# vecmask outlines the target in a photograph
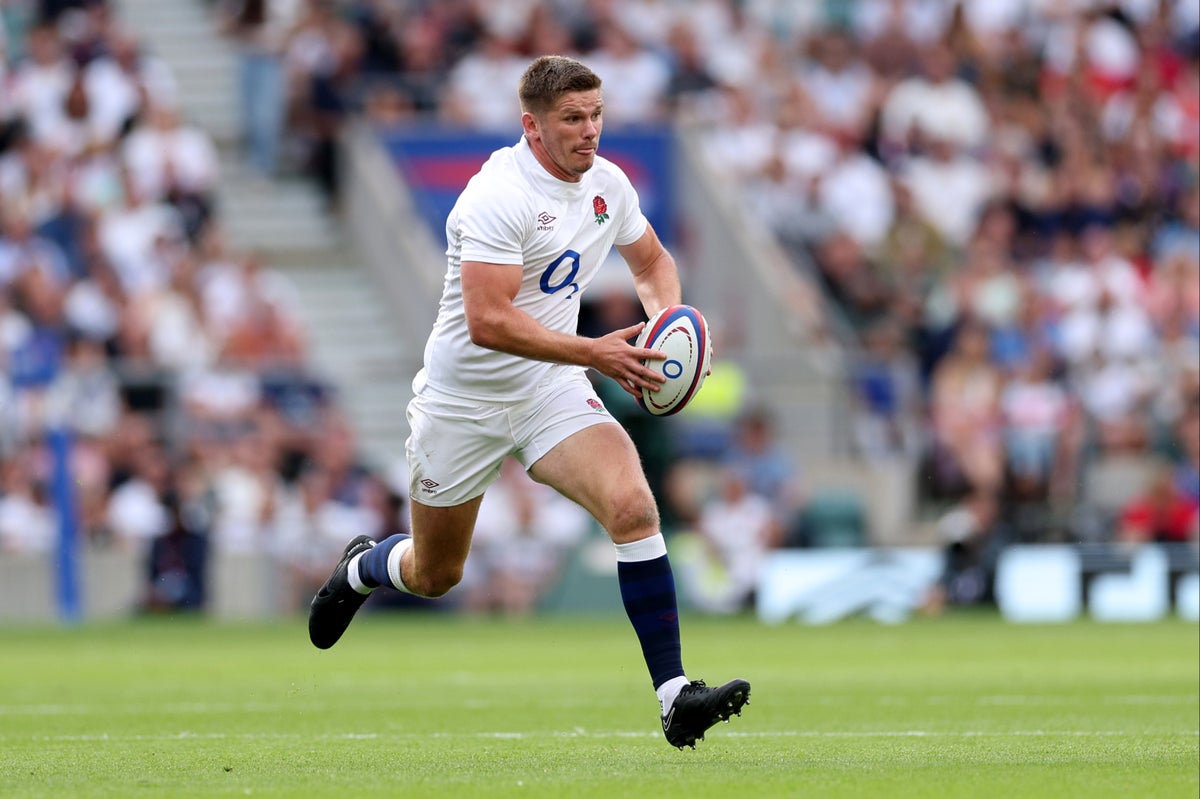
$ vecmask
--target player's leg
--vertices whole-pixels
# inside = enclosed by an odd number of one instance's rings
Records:
[[[412,535],[393,535],[362,555],[357,562],[359,579],[366,588],[371,589],[382,585],[423,597],[432,598],[443,596],[460,581],[470,548],[472,534],[482,499],[481,495],[464,503],[448,507],[430,506],[411,500]]]
[[[464,503],[448,507],[433,507],[412,502],[412,535],[397,534],[377,543],[366,536],[358,536],[349,543],[332,574],[313,599],[309,620],[310,639],[317,648],[327,649],[338,641],[369,594],[382,586],[429,598],[442,596],[461,579],[482,495]]]
[[[657,507],[642,470],[636,449],[624,430],[613,422],[589,426],[568,436],[530,466],[531,476],[553,487],[588,510],[610,535],[616,548],[619,584],[625,609],[637,635],[661,705],[664,734],[674,746],[694,745],[710,726],[738,712],[748,700],[750,685],[741,679],[710,689],[700,681],[688,683],[682,665],[678,614],[674,580],[664,540],[660,531]]]
[[[312,602],[309,621],[310,639],[318,648],[328,648],[337,642],[368,595],[381,586],[427,597],[442,596],[460,580],[484,490],[498,477],[500,465],[513,446],[504,409],[457,403],[451,400],[418,395],[408,406],[411,434],[405,446],[410,472],[412,534],[395,534],[378,543],[363,535],[351,541],[333,572]]]
[[[618,577],[625,607],[639,639],[656,690],[667,705],[686,680],[681,660],[678,615],[674,581],[659,525],[657,507],[642,472],[634,446],[623,429],[615,423],[603,423],[575,432],[534,463],[528,471],[536,480],[548,484],[589,511],[611,537],[617,550]]]

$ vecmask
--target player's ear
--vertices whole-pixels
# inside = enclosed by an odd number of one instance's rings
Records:
[[[535,139],[540,137],[540,120],[532,113],[526,110],[522,115],[521,119],[524,132],[527,138]]]

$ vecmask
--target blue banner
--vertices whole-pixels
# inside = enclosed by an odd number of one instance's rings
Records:
[[[433,231],[438,242],[445,243],[445,222],[460,192],[493,151],[516,143],[518,137],[436,126],[419,126],[381,131],[380,138],[413,194],[422,215]],[[675,240],[672,196],[673,144],[671,134],[663,129],[626,129],[616,132],[605,132],[601,139],[600,154],[623,168],[638,192],[642,210],[662,240],[669,246]]]

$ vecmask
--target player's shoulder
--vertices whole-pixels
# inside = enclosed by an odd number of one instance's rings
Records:
[[[475,216],[484,216],[514,219],[531,216],[530,210],[537,202],[527,182],[523,180],[515,166],[502,150],[496,152],[468,182],[457,200],[456,207],[460,214],[465,212]]]
[[[462,199],[473,202],[490,202],[503,198],[505,206],[518,203],[531,195],[531,189],[518,164],[514,147],[505,147],[494,152],[475,175],[468,182],[462,193]]]
[[[613,161],[601,155],[597,154],[594,160],[593,169],[599,174],[610,176],[621,180],[628,181],[629,179],[623,168]]]
[[[631,180],[621,166],[603,156],[597,155],[594,161],[592,172],[596,181],[613,185],[632,190],[633,186]]]

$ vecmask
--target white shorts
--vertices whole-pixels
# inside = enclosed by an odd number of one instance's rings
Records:
[[[538,387],[530,399],[511,403],[481,403],[441,394],[426,387],[408,406],[407,416],[411,432],[406,444],[412,498],[421,504],[439,507],[455,506],[479,496],[497,479],[503,459],[513,454],[527,469],[570,435],[598,423],[616,423],[600,401],[585,375],[577,372],[565,378],[560,376]]]

